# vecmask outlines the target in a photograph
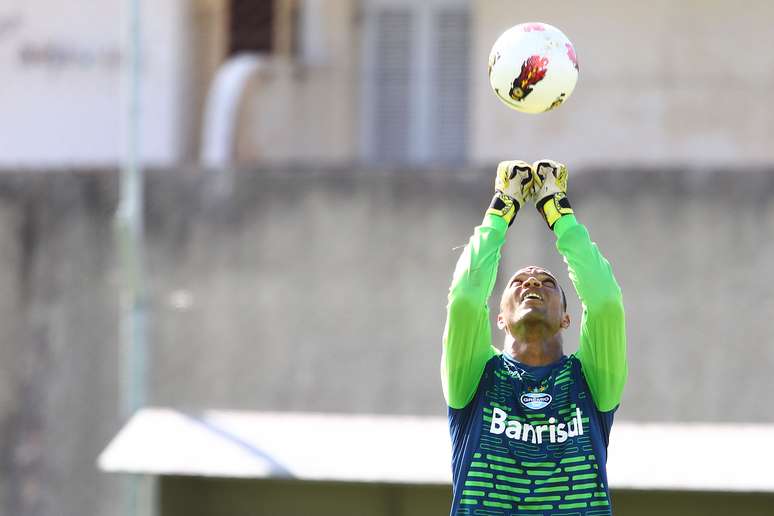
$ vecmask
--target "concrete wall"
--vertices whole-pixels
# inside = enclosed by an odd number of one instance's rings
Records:
[[[215,175],[161,171],[150,175],[147,192],[147,256],[151,290],[151,368],[150,403],[187,409],[218,408],[442,415],[445,410],[438,377],[439,351],[449,280],[461,246],[480,219],[490,197],[491,171],[305,169],[265,168]],[[630,376],[619,417],[627,420],[773,422],[774,408],[768,401],[774,355],[770,326],[774,305],[770,265],[774,260],[774,170],[703,172],[571,169],[570,190],[574,206],[614,268],[623,289],[628,317]],[[112,248],[112,220],[118,183],[112,172],[58,173],[0,175],[0,443],[0,513],[21,516],[61,514],[117,515],[118,485],[113,477],[98,474],[93,461],[122,424],[118,417],[117,265]],[[549,232],[532,208],[524,211],[510,231],[503,258],[503,273],[529,263],[548,265],[570,286]],[[567,335],[566,352],[575,350],[579,307],[573,295],[569,306],[575,321]]]
[[[451,490],[448,486],[416,486],[288,482],[284,481],[254,481],[171,477],[160,481],[160,516],[250,516],[282,514],[288,516],[326,515],[349,516],[400,516],[441,515],[449,513]],[[615,513],[627,516],[646,516],[657,514],[664,516],[756,516],[768,514],[774,501],[774,496],[770,494],[691,492],[645,492],[628,490],[611,492]]]
[[[451,249],[465,242],[489,200],[490,172],[456,175],[447,171],[343,175],[290,170],[283,174],[262,173],[235,177],[232,198],[214,203],[205,189],[176,195],[160,184],[151,193],[151,206],[150,257],[154,291],[155,401],[176,406],[229,406],[242,408],[436,414],[444,412],[438,384],[438,348],[448,284],[458,252]],[[631,378],[620,416],[626,419],[680,421],[772,421],[774,412],[756,396],[738,396],[737,384],[742,381],[745,392],[768,392],[768,367],[774,359],[767,319],[774,313],[774,294],[765,268],[774,258],[774,248],[765,236],[774,226],[774,175],[762,172],[702,174],[588,170],[571,179],[571,194],[578,213],[614,266],[625,294],[630,338]],[[506,272],[529,263],[547,264],[569,282],[550,235],[535,213],[528,209],[512,230],[502,264]],[[575,349],[579,306],[570,300],[575,323],[568,333],[567,351]],[[189,302],[184,310],[174,309],[174,293],[184,291]],[[186,202],[170,200],[169,195],[183,196]]]
[[[116,281],[110,220],[115,209],[114,194],[116,184],[111,175],[62,173],[44,174],[0,175],[0,290],[0,339],[0,451],[0,514],[25,516],[118,514],[118,489],[113,480],[97,474],[93,463],[100,446],[118,430],[117,319]]]

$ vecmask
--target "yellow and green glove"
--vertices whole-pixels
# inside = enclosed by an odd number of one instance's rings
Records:
[[[574,213],[566,196],[568,177],[568,172],[565,165],[551,160],[540,160],[533,163],[535,190],[535,204],[538,211],[552,230],[555,223],[564,215]]]
[[[517,160],[499,162],[495,183],[495,193],[489,208],[486,213],[502,217],[510,226],[519,210],[526,202],[533,200],[535,176],[531,165],[523,161]]]

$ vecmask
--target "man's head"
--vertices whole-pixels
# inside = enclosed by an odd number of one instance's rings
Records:
[[[551,338],[570,325],[565,294],[555,277],[548,269],[535,266],[529,266],[519,270],[510,278],[501,298],[498,327],[518,340],[540,336],[545,339]]]

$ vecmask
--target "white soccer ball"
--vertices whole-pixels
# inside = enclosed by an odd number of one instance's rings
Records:
[[[576,85],[579,70],[575,50],[569,39],[557,28],[544,23],[522,23],[507,30],[495,41],[489,56],[489,78],[491,86],[499,99],[509,107],[525,113],[541,113],[558,107],[570,96]]]

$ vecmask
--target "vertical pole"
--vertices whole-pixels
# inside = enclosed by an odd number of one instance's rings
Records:
[[[140,155],[140,88],[141,22],[140,0],[124,0],[124,92],[125,152],[120,175],[120,199],[115,221],[116,241],[121,270],[120,313],[119,331],[120,347],[120,418],[125,422],[146,402],[146,294],[143,261],[143,240],[144,232],[143,209],[143,189],[144,179]],[[124,479],[123,507],[125,516],[136,516],[142,504],[142,479],[130,474]]]
[[[119,207],[116,215],[118,248],[122,274],[120,301],[120,332],[122,359],[122,384],[121,417],[128,418],[146,402],[146,295],[143,256],[144,223],[143,216],[143,192],[144,176],[140,160],[140,13],[139,0],[127,0],[129,5],[129,23],[127,51],[128,64],[126,78],[126,151],[121,171]]]

